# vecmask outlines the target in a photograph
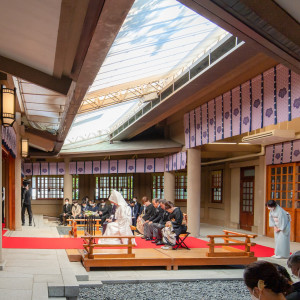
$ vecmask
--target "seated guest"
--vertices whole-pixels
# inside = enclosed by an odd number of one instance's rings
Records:
[[[291,268],[292,273],[296,278],[300,278],[300,251],[297,251],[290,256],[287,262],[288,267]],[[293,300],[300,299],[300,281],[297,282],[293,284],[292,283],[292,288],[291,293],[289,293],[286,297],[287,300]]]
[[[156,245],[164,245],[164,243],[162,241],[162,230],[165,226],[166,222],[170,220],[169,217],[170,214],[165,210],[166,199],[160,199],[159,202],[160,206],[163,210],[163,213],[161,217],[156,224],[155,221],[152,225],[153,229],[153,237],[155,240],[151,242],[158,244]]]
[[[155,208],[155,214],[146,221],[144,225],[144,235],[146,239],[147,240],[149,241],[153,239],[153,223],[157,223],[161,218],[165,210],[160,207],[159,199],[156,198],[152,200],[152,203]]]
[[[69,202],[69,200],[67,197],[65,200],[65,204],[63,206],[63,213],[59,215],[60,221],[60,225],[67,225],[67,221],[66,220],[70,217],[72,208],[72,206]]]
[[[89,197],[87,196],[85,196],[84,198],[83,196],[82,203],[86,203],[88,206],[89,201]]]
[[[94,200],[93,202],[93,200],[89,199],[87,203],[87,209],[88,211],[92,211],[93,205]]]
[[[89,211],[90,211],[96,214],[98,211],[98,206],[95,205],[97,204],[93,201],[88,202],[90,203],[89,207]]]
[[[148,198],[149,197],[144,196],[142,199],[143,204],[145,207],[145,213],[144,215],[142,214],[138,217],[137,222],[137,229],[140,233],[144,235],[144,223],[151,217],[155,214],[155,209],[153,205]]]
[[[80,219],[84,219],[85,217],[85,213],[87,210],[87,206],[86,202],[83,202],[81,205],[81,212],[79,217]]]
[[[252,300],[253,299],[270,300],[268,299],[277,300],[282,300],[286,299],[284,295],[290,288],[290,286],[287,279],[277,271],[276,267],[271,263],[264,261],[257,261],[247,266],[244,272],[244,281],[251,295]]]
[[[173,246],[176,244],[176,240],[180,234],[186,231],[186,226],[182,224],[183,219],[183,215],[182,212],[179,207],[175,207],[173,203],[171,201],[167,201],[165,205],[165,207],[166,211],[170,213],[169,217],[170,221],[167,221],[165,227],[162,231],[163,237],[163,242],[169,246]],[[164,249],[168,249],[168,247],[164,247]]]
[[[131,200],[129,205],[130,205],[131,210],[132,224],[134,226],[136,226],[137,220],[139,213],[140,207],[139,203],[135,202],[137,201]],[[134,197],[133,199],[135,199]]]
[[[101,199],[100,202],[100,203],[98,207],[98,214],[97,219],[98,217],[101,221],[101,225],[103,225],[104,221],[110,217],[110,211],[109,211],[110,209],[108,205],[106,203],[105,199]]]
[[[81,213],[81,207],[78,203],[77,201],[73,201],[72,213],[71,218],[76,219],[78,219]]]

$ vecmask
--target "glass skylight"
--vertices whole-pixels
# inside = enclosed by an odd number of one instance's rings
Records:
[[[108,131],[109,127],[113,125],[116,120],[120,118],[136,105],[136,101],[128,102],[114,106],[112,106],[96,111],[84,114],[77,115],[74,121],[65,141],[64,145],[68,145],[74,143],[92,139],[98,137],[98,142],[107,139]]]
[[[202,55],[228,33],[175,0],[136,0],[125,20],[115,40],[86,97],[89,100],[89,93],[96,94],[95,98],[123,89],[136,87],[140,84],[145,84],[160,80],[166,80],[176,76]],[[137,95],[137,99],[120,105],[112,106],[92,112],[78,114],[73,124],[64,145],[69,148],[74,143],[93,143],[107,139],[108,129],[126,115],[129,110],[133,110],[139,105],[143,105],[141,96]]]
[[[150,78],[162,78],[166,76],[171,72],[174,73],[185,66],[195,57],[207,50],[226,32],[213,23],[207,20],[175,0],[136,0],[127,17],[108,54],[89,92],[100,90],[105,88],[138,80]]]

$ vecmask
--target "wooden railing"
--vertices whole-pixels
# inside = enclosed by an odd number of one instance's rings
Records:
[[[133,258],[136,256],[135,255],[132,250],[133,246],[132,239],[136,238],[133,236],[102,236],[90,235],[86,234],[86,235],[81,238],[83,238],[85,243],[84,242],[83,246],[86,252],[86,254],[89,259],[100,258]],[[122,247],[127,248],[127,253],[94,253],[94,249],[97,248],[102,248],[104,247]],[[126,244],[98,244],[95,239],[128,239],[128,243]]]
[[[71,230],[69,231],[69,235],[70,235],[76,238],[78,237],[78,227],[85,227],[87,222],[86,219],[67,219],[67,220],[70,224],[67,225],[70,226],[71,226]],[[101,221],[100,219],[96,219],[95,221],[95,225],[96,231],[99,231],[101,226]],[[83,224],[79,224],[76,222],[83,222]],[[84,230],[81,232],[84,233]]]
[[[233,231],[223,230],[224,235],[210,235],[206,236],[211,239],[208,244],[210,250],[205,254],[209,257],[235,256],[246,256],[250,257],[254,256],[254,253],[250,251],[250,247],[256,245],[256,243],[251,242],[251,238],[257,237],[257,235],[249,234],[238,233]],[[217,252],[215,248],[216,246],[220,246],[230,252]],[[231,246],[239,246],[245,246],[245,250],[236,249]],[[215,238],[222,238],[224,242],[221,243],[215,242]],[[235,238],[244,238],[244,241],[239,240]]]

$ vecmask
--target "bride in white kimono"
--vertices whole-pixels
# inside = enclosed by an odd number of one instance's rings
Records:
[[[105,232],[102,236],[133,236],[130,226],[132,221],[131,212],[131,208],[127,204],[122,195],[117,190],[113,190],[109,198],[109,201],[117,206],[115,213],[115,221],[108,222]],[[128,239],[124,238],[124,239],[115,238],[109,239],[101,239],[101,237],[98,241],[99,244],[128,244]],[[131,243],[136,244],[133,238]]]
[[[274,227],[275,247],[275,253],[274,258],[288,258],[290,255],[290,221],[291,221],[289,213],[282,208],[273,200],[269,200],[267,203],[267,206],[270,211],[269,214],[269,226]]]

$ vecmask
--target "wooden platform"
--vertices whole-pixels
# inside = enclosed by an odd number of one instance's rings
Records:
[[[257,260],[256,257],[239,256],[239,250],[235,248],[229,249],[217,248],[216,251],[223,255],[219,257],[207,257],[208,248],[194,248],[190,250],[181,249],[177,250],[164,250],[160,248],[151,249],[132,249],[136,257],[130,258],[99,258],[89,259],[83,250],[72,249],[70,250],[66,250],[70,261],[82,261],[83,264],[87,271],[89,271],[91,267],[135,267],[158,266],[166,267],[167,271],[172,269],[177,270],[179,266],[195,266],[218,265],[247,265]],[[124,249],[96,249],[94,253],[109,254],[121,254],[127,251]],[[227,256],[225,255],[231,251],[235,251],[238,256]]]

